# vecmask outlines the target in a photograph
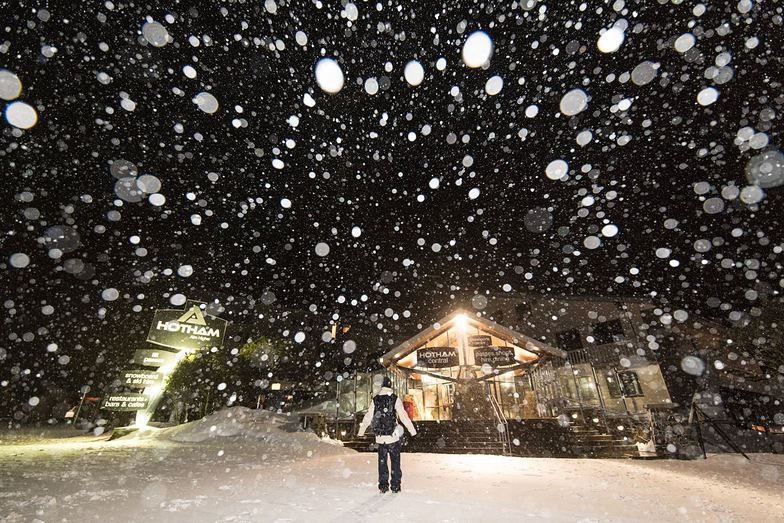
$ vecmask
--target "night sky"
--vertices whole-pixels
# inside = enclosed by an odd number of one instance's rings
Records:
[[[303,321],[280,316],[285,309],[325,330],[334,313],[350,325],[368,324],[366,338],[357,327],[357,342],[366,355],[438,318],[434,312],[479,292],[490,297],[511,293],[646,296],[665,310],[683,309],[721,321],[735,320],[777,296],[782,284],[782,186],[784,179],[781,131],[784,28],[781,3],[771,2],[569,2],[307,2],[18,2],[0,4],[0,93],[12,72],[23,85],[17,98],[2,101],[0,161],[4,195],[1,273],[4,300],[0,361],[1,386],[24,398],[49,381],[75,389],[100,359],[105,367],[143,341],[153,310],[189,299],[219,302],[213,309],[245,334],[273,318],[279,335],[293,338]],[[460,57],[464,42],[474,31],[486,31],[495,47],[488,65],[469,69]],[[317,84],[313,69],[323,56],[337,60],[346,80],[338,94],[325,93]],[[38,122],[24,131],[13,126],[18,100],[35,108]],[[575,88],[587,94],[587,106],[577,114],[564,114],[562,98]],[[599,51],[599,34],[614,26],[626,37],[616,52]],[[402,73],[411,59],[424,67],[423,83],[412,87]],[[558,180],[547,177],[547,166],[558,159],[568,163],[568,174]],[[219,102],[217,112],[192,100],[207,92]],[[494,75],[503,78],[502,90],[490,96],[486,84]],[[305,343],[320,351],[321,329],[308,333]]]

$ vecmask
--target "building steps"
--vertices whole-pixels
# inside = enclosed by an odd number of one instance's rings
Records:
[[[605,434],[600,432],[594,428],[581,426],[577,425],[569,428],[568,449],[573,456],[578,457],[603,458],[632,458],[640,456],[636,445],[628,440],[611,434]]]
[[[581,426],[561,427],[553,420],[520,420],[509,422],[512,455],[528,456],[596,458],[639,458],[639,453],[635,444],[616,435],[602,433],[594,428]],[[489,454],[502,455],[506,453],[495,421],[473,421],[415,422],[419,434],[413,438],[406,434],[405,452],[467,454]],[[362,438],[355,438],[342,442],[346,447],[365,452],[375,451],[374,436],[369,434]]]
[[[495,422],[476,421],[468,422],[416,422],[418,435],[412,438],[407,433],[405,437],[406,444],[405,448],[407,452],[459,453],[464,454],[504,454],[505,450],[496,426]],[[374,436],[372,434],[361,438],[355,438],[343,442],[344,446],[360,451],[373,451]]]

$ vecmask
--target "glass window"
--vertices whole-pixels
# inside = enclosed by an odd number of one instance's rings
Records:
[[[531,311],[530,304],[524,302],[516,305],[515,310],[516,318],[519,323],[525,320]]]
[[[618,398],[622,397],[622,393],[619,381],[617,377],[614,372],[608,372],[605,376],[609,394],[611,398]]]
[[[598,345],[606,344],[624,340],[626,340],[622,324],[619,319],[615,319],[595,324],[593,327],[593,331],[594,343]]]
[[[626,371],[617,373],[620,383],[620,385],[624,395],[628,397],[635,397],[644,396],[644,395],[637,373],[630,371]]]
[[[596,384],[592,376],[573,376],[572,371],[568,369],[564,369],[559,375],[559,381],[565,397],[573,405],[580,403],[585,405],[598,404],[599,398]]]
[[[557,344],[559,348],[568,351],[580,349],[583,347],[579,331],[576,329],[567,330],[556,333]]]
[[[583,402],[591,402],[598,401],[598,397],[597,388],[595,383],[592,377],[588,376],[582,376],[577,378],[578,383],[580,390],[581,398]]]
[[[633,371],[613,372],[611,371],[605,374],[609,394],[611,398],[619,398],[623,396],[630,397],[639,397],[644,395],[637,373]]]

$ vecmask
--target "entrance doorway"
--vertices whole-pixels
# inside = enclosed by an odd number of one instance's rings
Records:
[[[506,418],[511,420],[541,417],[537,410],[536,396],[528,376],[515,376],[513,372],[496,376],[491,380],[448,381],[429,376],[414,380],[408,380],[405,394],[415,404],[414,421],[487,420],[495,419],[495,413],[489,397],[494,398]]]
[[[449,381],[429,377],[421,380],[409,380],[406,394],[414,403],[414,421],[447,421],[452,419],[452,415],[455,393],[455,384]]]
[[[462,421],[473,420],[490,420],[495,418],[492,406],[488,398],[488,393],[485,383],[476,381],[470,381],[457,383],[455,389],[455,399],[453,413],[453,419]]]

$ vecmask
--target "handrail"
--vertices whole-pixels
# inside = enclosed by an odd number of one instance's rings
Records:
[[[511,454],[511,438],[509,432],[509,427],[507,418],[506,418],[500,405],[491,391],[488,395],[497,421],[503,426],[503,432],[499,438],[504,448],[504,453],[508,455]]]
[[[646,348],[633,340],[619,340],[611,342],[589,346],[567,351],[567,361],[572,364],[593,363],[607,363],[617,361],[620,354],[624,354],[633,349]],[[650,351],[646,350],[646,358],[649,358]]]

